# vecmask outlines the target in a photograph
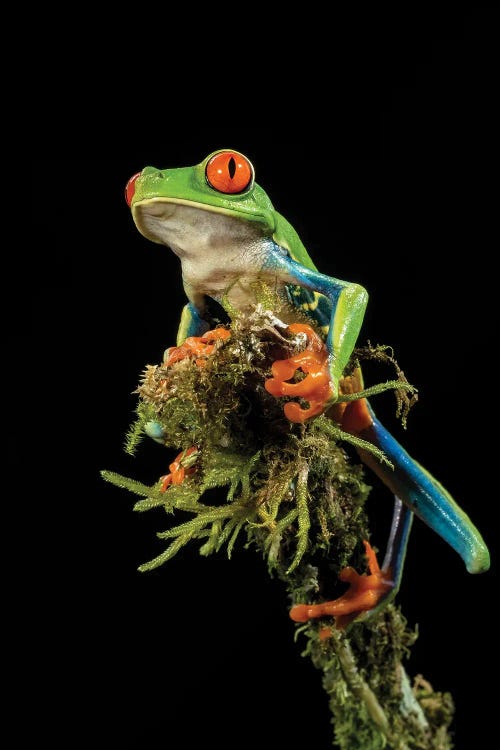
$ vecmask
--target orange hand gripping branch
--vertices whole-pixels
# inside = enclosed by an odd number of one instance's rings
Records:
[[[308,348],[302,352],[287,359],[274,361],[271,369],[273,377],[265,381],[265,388],[272,396],[293,396],[305,398],[309,403],[309,408],[303,408],[296,402],[287,402],[284,407],[285,416],[292,422],[302,423],[306,420],[323,412],[331,394],[330,378],[328,364],[328,350],[320,337],[308,324],[294,323],[287,327],[291,333],[304,333],[308,340]],[[307,375],[302,381],[295,383],[284,382],[294,377],[297,369],[301,369]]]
[[[197,337],[188,337],[180,347],[170,347],[167,351],[167,355],[164,362],[165,366],[169,366],[188,357],[196,357],[195,362],[198,367],[204,367],[206,363],[206,358],[212,354],[215,348],[215,344],[217,340],[226,341],[230,336],[230,331],[224,328],[219,328],[206,332],[203,336]]]

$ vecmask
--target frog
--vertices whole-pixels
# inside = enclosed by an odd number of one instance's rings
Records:
[[[400,587],[407,546],[414,516],[418,517],[458,553],[470,574],[481,573],[489,569],[489,551],[478,529],[444,486],[414,459],[378,419],[368,398],[362,396],[364,388],[361,369],[345,374],[361,330],[369,295],[362,285],[341,280],[322,273],[316,267],[294,227],[274,207],[268,194],[255,180],[255,169],[250,159],[237,150],[224,148],[213,152],[195,166],[160,169],[148,165],[129,180],[124,193],[137,230],[150,241],[168,247],[180,260],[186,301],[181,314],[177,337],[177,353],[199,340],[206,346],[214,319],[214,307],[223,311],[228,318],[254,309],[256,283],[270,287],[283,302],[283,324],[293,328],[294,311],[311,321],[311,328],[296,326],[313,344],[316,367],[308,379],[321,375],[328,385],[314,403],[314,411],[297,407],[289,412],[290,421],[307,421],[322,413],[338,421],[343,430],[381,451],[387,460],[382,462],[374,453],[361,447],[358,451],[363,462],[381,479],[393,496],[393,515],[383,563],[380,567],[369,543],[365,542],[369,574],[360,574],[352,568],[345,568],[339,578],[349,584],[349,590],[336,600],[313,604],[298,603],[290,611],[290,617],[298,623],[333,615],[342,624],[372,614],[390,601]],[[301,384],[285,384],[295,368],[286,361],[281,381],[275,370],[266,387],[275,396],[293,392],[287,386],[300,393]],[[146,430],[152,438],[162,443],[161,424],[150,423]],[[340,395],[349,392],[360,397],[342,404]]]

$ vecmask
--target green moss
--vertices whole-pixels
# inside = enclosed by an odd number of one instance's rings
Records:
[[[127,451],[134,452],[143,437],[146,423],[152,420],[162,424],[165,446],[178,452],[196,445],[197,453],[181,459],[185,468],[194,471],[162,493],[160,478],[152,487],[111,472],[102,472],[105,479],[139,496],[135,511],[164,510],[174,521],[159,534],[159,555],[139,568],[147,571],[169,561],[185,544],[196,543],[202,556],[226,549],[228,556],[236,543],[250,543],[266,558],[270,573],[284,581],[289,604],[333,599],[345,590],[338,573],[349,564],[361,572],[365,569],[363,541],[371,536],[365,506],[369,491],[362,467],[348,458],[345,441],[356,444],[356,439],[342,432],[332,420],[323,415],[303,425],[289,423],[282,412],[285,399],[276,399],[263,388],[273,361],[290,355],[297,343],[289,340],[275,324],[275,318],[259,304],[253,314],[234,318],[229,340],[218,345],[202,367],[190,358],[170,366],[150,365],[145,369],[138,391],[137,418],[127,437]],[[451,747],[447,729],[453,713],[451,697],[436,692],[420,677],[413,690],[402,665],[417,634],[409,630],[399,610],[390,604],[379,613],[340,632],[333,627],[326,641],[318,636],[322,628],[333,625],[332,618],[297,626],[298,637],[307,639],[304,652],[322,672],[324,687],[329,697],[337,746],[345,749],[414,748],[446,750]],[[351,367],[365,357],[396,367],[397,379],[369,389],[372,395],[390,388],[396,392],[398,411],[404,421],[416,395],[386,347],[367,347],[356,350]],[[207,503],[205,493],[215,488],[219,490],[220,504]],[[182,511],[183,523],[174,523],[177,511]],[[379,450],[363,444],[382,460]]]

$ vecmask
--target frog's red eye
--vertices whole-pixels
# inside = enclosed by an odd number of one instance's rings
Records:
[[[221,151],[214,155],[208,162],[206,166],[206,179],[211,187],[223,193],[230,194],[240,193],[246,190],[250,185],[253,179],[253,168],[251,164],[243,155],[233,151]]]
[[[137,179],[141,174],[140,172],[132,176],[128,181],[125,188],[125,200],[130,208],[131,204],[135,191],[135,183]]]

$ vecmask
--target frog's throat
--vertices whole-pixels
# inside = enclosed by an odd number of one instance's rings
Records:
[[[168,211],[168,206],[183,205],[205,211],[260,224],[266,234],[272,235],[277,227],[273,212],[258,212],[235,205],[234,210],[204,202],[199,202],[186,199],[170,197],[154,197],[140,200],[132,204],[131,210],[134,222],[140,233],[148,239],[158,244],[164,244],[149,232],[143,220],[145,215],[155,216],[159,219],[168,219],[172,212]]]

